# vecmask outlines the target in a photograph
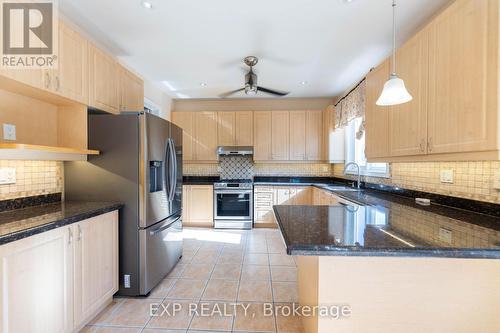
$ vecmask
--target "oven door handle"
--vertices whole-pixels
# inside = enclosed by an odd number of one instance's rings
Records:
[[[253,193],[253,190],[214,190],[214,193],[217,194],[249,194]]]

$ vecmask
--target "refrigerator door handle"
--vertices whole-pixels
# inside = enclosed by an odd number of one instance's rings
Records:
[[[171,183],[170,158],[171,154],[170,149],[170,143],[168,138],[166,141],[166,145],[164,161],[164,172],[165,186],[165,190],[167,194],[167,200],[170,201],[171,189]]]
[[[180,216],[178,216],[170,223],[166,225],[155,229],[150,231],[150,235],[155,235],[169,228],[182,217]]]
[[[171,144],[172,160],[173,167],[172,170],[172,194],[171,201],[173,201],[175,197],[175,193],[177,188],[177,171],[178,173],[177,166],[177,156],[175,148],[175,144],[173,140],[171,138],[170,140]]]

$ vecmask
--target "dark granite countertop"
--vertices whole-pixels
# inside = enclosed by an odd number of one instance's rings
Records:
[[[183,185],[213,185],[213,183],[217,182],[221,179],[220,178],[219,176],[183,176]]]
[[[24,238],[53,229],[74,223],[115,210],[120,209],[123,204],[104,202],[87,202],[72,201],[68,202],[60,202],[14,210],[6,211],[0,213],[0,245]]]
[[[474,258],[489,258],[500,259],[500,230],[445,217],[444,216],[393,202],[390,207],[376,206],[349,206],[345,205],[327,206],[274,206],[274,211],[285,242],[288,255],[335,256],[402,256],[425,257]]]

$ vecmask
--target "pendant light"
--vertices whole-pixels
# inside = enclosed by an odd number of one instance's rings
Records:
[[[392,69],[391,74],[389,80],[385,84],[382,92],[376,104],[380,106],[389,106],[401,104],[411,101],[413,98],[409,93],[406,88],[403,80],[397,76],[396,71],[396,29],[395,10],[396,4],[395,0],[393,0],[392,6],[393,10],[393,41],[392,60]]]

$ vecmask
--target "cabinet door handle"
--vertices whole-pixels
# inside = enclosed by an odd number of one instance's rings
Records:
[[[425,152],[425,139],[422,139],[420,144],[420,148],[421,152]]]
[[[428,140],[427,145],[428,152],[432,152],[433,148],[432,147],[432,138],[431,136]]]
[[[82,238],[82,230],[81,225],[78,225],[78,239],[76,240],[80,241]]]
[[[71,245],[73,240],[73,234],[72,229],[70,226],[68,229],[68,245]]]
[[[50,75],[48,71],[46,71],[45,74],[45,88],[49,88],[51,81]]]

